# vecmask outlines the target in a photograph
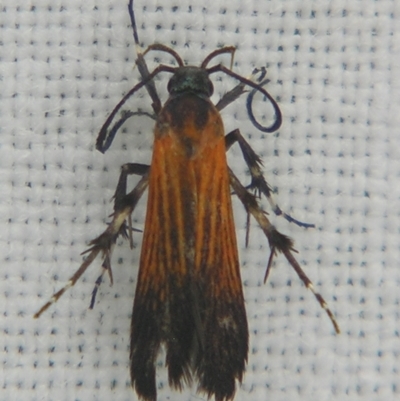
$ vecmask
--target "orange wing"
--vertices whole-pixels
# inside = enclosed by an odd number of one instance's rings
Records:
[[[170,385],[179,388],[194,376],[199,382],[199,390],[210,396],[215,395],[216,401],[231,399],[235,391],[235,379],[241,380],[247,358],[248,346],[248,331],[241,282],[230,194],[228,170],[226,161],[223,125],[218,112],[210,101],[191,94],[186,94],[169,100],[161,111],[155,132],[155,138],[149,182],[148,204],[138,280],[133,311],[131,331],[131,371],[132,383],[140,397],[149,401],[156,401],[155,361],[160,345],[165,344],[167,353],[166,362],[168,368]]]

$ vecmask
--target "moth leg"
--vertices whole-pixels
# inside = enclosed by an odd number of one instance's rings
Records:
[[[111,271],[110,259],[113,247],[118,237],[123,231],[123,226],[127,218],[131,215],[144,192],[147,188],[149,179],[148,174],[142,174],[143,176],[131,192],[124,196],[122,200],[125,206],[114,212],[112,220],[105,231],[98,237],[90,242],[90,247],[82,254],[88,254],[86,258],[78,269],[69,279],[67,283],[62,289],[55,293],[52,297],[39,311],[35,313],[34,318],[37,318],[62,296],[65,292],[77,282],[82,275],[95,259],[100,252],[103,257],[103,271],[108,271],[112,278]],[[99,285],[97,282],[102,279],[98,279],[94,290],[92,294],[91,307]]]
[[[130,175],[146,176],[149,172],[150,166],[144,164],[136,163],[127,163],[121,166],[121,171],[116,190],[113,197],[114,201],[114,213],[116,213],[120,210],[125,208],[127,203],[131,201],[130,197],[126,197],[127,191],[127,180]]]
[[[296,224],[301,227],[310,228],[315,227],[315,224],[306,223],[299,221],[288,214],[282,211],[278,204],[275,201],[272,194],[272,189],[268,184],[263,175],[261,168],[263,164],[261,159],[254,151],[249,144],[241,134],[239,129],[236,129],[225,136],[226,148],[228,151],[233,144],[238,143],[244,158],[245,162],[249,169],[251,177],[251,184],[247,187],[254,190],[259,193],[257,195],[263,194],[267,199],[274,213],[278,216],[283,216],[288,221]]]
[[[232,103],[237,99],[243,94],[249,92],[246,88],[246,84],[241,82],[229,91],[223,95],[216,105],[216,108],[220,111]],[[252,74],[247,78],[252,81],[255,79],[260,83],[266,74],[266,68],[262,67],[261,69],[254,69]],[[256,78],[256,74],[260,73],[260,76]]]
[[[124,216],[128,207],[129,210],[130,204],[136,199],[132,199],[132,195],[127,193],[127,184],[128,176],[135,174],[143,177],[148,175],[150,166],[138,163],[127,163],[122,166],[120,175],[114,196],[114,212],[112,216]],[[127,237],[125,219],[121,225],[118,232],[114,239],[114,241],[110,244],[106,253],[103,252],[104,257],[102,265],[102,272],[96,280],[94,288],[92,292],[91,300],[89,309],[93,309],[97,292],[103,280],[103,277],[106,272],[109,274],[111,284],[113,284],[113,279],[111,265],[111,257],[115,243],[120,233],[125,237]],[[133,210],[126,218],[128,221],[128,236],[131,250],[133,247],[133,237],[132,232],[137,230],[132,229],[132,221],[131,217]]]
[[[230,184],[233,189],[248,213],[254,217],[268,239],[271,252],[268,262],[265,277],[266,282],[274,256],[276,256],[277,252],[281,252],[286,258],[306,287],[311,290],[321,306],[326,312],[330,319],[335,329],[336,333],[340,334],[340,328],[334,316],[323,297],[315,289],[312,282],[303,270],[293,255],[293,252],[297,252],[294,248],[293,240],[279,232],[270,222],[266,216],[266,213],[262,210],[257,201],[255,196],[249,192],[247,190],[240,182],[233,172],[229,169]]]
[[[129,175],[136,175],[143,176],[149,173],[150,166],[142,164],[136,163],[128,163],[121,166],[121,171],[116,190],[113,197],[114,201],[114,214],[121,210],[125,208],[128,201],[129,205],[130,199],[126,197],[127,187],[127,180]],[[130,248],[133,249],[133,244],[132,231],[135,231],[132,227],[131,215],[129,215],[128,220],[128,232],[129,236]],[[124,224],[122,229],[125,235],[126,233],[126,225]]]

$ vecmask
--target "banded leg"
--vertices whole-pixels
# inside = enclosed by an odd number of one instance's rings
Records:
[[[336,333],[340,334],[340,328],[333,314],[321,294],[316,291],[311,280],[310,280],[293,255],[293,252],[295,252],[293,240],[282,234],[272,225],[259,205],[254,195],[249,192],[240,182],[233,172],[229,169],[230,184],[244,206],[247,212],[253,216],[256,220],[266,236],[268,240],[271,251],[265,275],[264,282],[267,280],[274,256],[276,256],[277,252],[281,252],[286,258],[306,287],[312,292],[322,308],[325,310],[332,323]]]
[[[134,189],[121,199],[125,206],[114,212],[112,220],[105,231],[97,238],[90,242],[90,248],[83,253],[88,255],[76,272],[70,277],[67,283],[62,289],[55,293],[52,297],[33,317],[37,318],[62,296],[67,290],[75,284],[100,253],[103,257],[102,267],[103,271],[102,276],[107,270],[112,280],[111,266],[110,263],[112,251],[118,236],[124,231],[123,227],[126,219],[131,215],[148,186],[148,175],[146,172],[142,177]],[[93,291],[90,306],[92,307],[94,303],[94,298],[102,279],[97,279],[95,287]]]
[[[120,234],[129,238],[130,248],[133,249],[133,238],[132,231],[139,231],[132,228],[132,215],[133,209],[126,217],[126,209],[130,207],[131,203],[137,201],[132,198],[131,194],[127,194],[127,180],[129,175],[148,176],[149,166],[147,165],[136,163],[127,163],[122,166],[120,175],[114,196],[114,212],[112,216],[125,216],[128,221],[128,234],[127,236],[126,223],[124,219],[113,242],[106,253],[103,252],[104,256],[104,259],[102,263],[102,271],[98,278],[96,279],[94,288],[92,292],[90,305],[89,309],[93,309],[97,292],[103,280],[103,277],[106,272],[109,274],[111,286],[113,283],[113,279],[111,265],[111,256],[117,239]]]

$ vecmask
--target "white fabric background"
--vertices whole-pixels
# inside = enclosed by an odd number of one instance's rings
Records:
[[[157,41],[173,47],[190,63],[197,64],[218,45],[237,45],[234,70],[246,76],[256,66],[268,65],[269,91],[278,100],[284,116],[283,127],[275,134],[261,134],[248,121],[243,98],[223,111],[227,131],[238,126],[264,160],[267,180],[279,192],[276,196],[282,208],[300,220],[316,223],[316,229],[304,229],[272,215],[271,219],[282,232],[294,238],[300,262],[337,317],[343,333],[336,336],[328,318],[282,256],[277,259],[267,285],[261,283],[269,251],[267,241],[253,222],[250,247],[244,248],[245,214],[237,199],[234,203],[250,332],[250,352],[246,376],[234,400],[395,400],[400,396],[399,197],[400,52],[400,4],[394,0],[313,1],[309,0],[211,1],[137,0],[135,8],[140,38],[145,46]],[[125,0],[102,1],[52,0],[2,0],[0,7],[0,203],[1,311],[0,316],[1,400],[137,400],[129,384],[128,361],[129,326],[138,266],[141,234],[135,234],[136,248],[132,252],[125,241],[114,252],[114,286],[103,283],[93,312],[88,310],[91,291],[100,268],[97,262],[81,280],[37,321],[31,316],[62,285],[79,265],[88,241],[103,231],[113,206],[110,202],[122,163],[150,161],[153,123],[147,118],[132,119],[105,156],[93,149],[97,132],[116,103],[139,78],[133,67],[136,54]],[[161,356],[158,372],[159,400],[204,399],[190,387],[180,394],[169,389]],[[248,179],[238,149],[229,152],[229,162],[244,182]],[[216,84],[216,98],[236,83],[224,76]],[[134,216],[137,228],[143,228],[144,199]],[[149,64],[155,67],[157,60],[170,61],[162,54],[148,55]],[[132,109],[148,105],[139,95],[131,104]],[[166,76],[159,85],[165,88]],[[262,112],[262,100],[256,106]]]

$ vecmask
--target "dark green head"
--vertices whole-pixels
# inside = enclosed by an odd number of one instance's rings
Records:
[[[171,95],[175,95],[188,92],[209,97],[213,94],[213,86],[209,78],[207,70],[198,67],[188,66],[184,66],[176,69],[176,71],[170,80],[168,84],[168,91]]]

